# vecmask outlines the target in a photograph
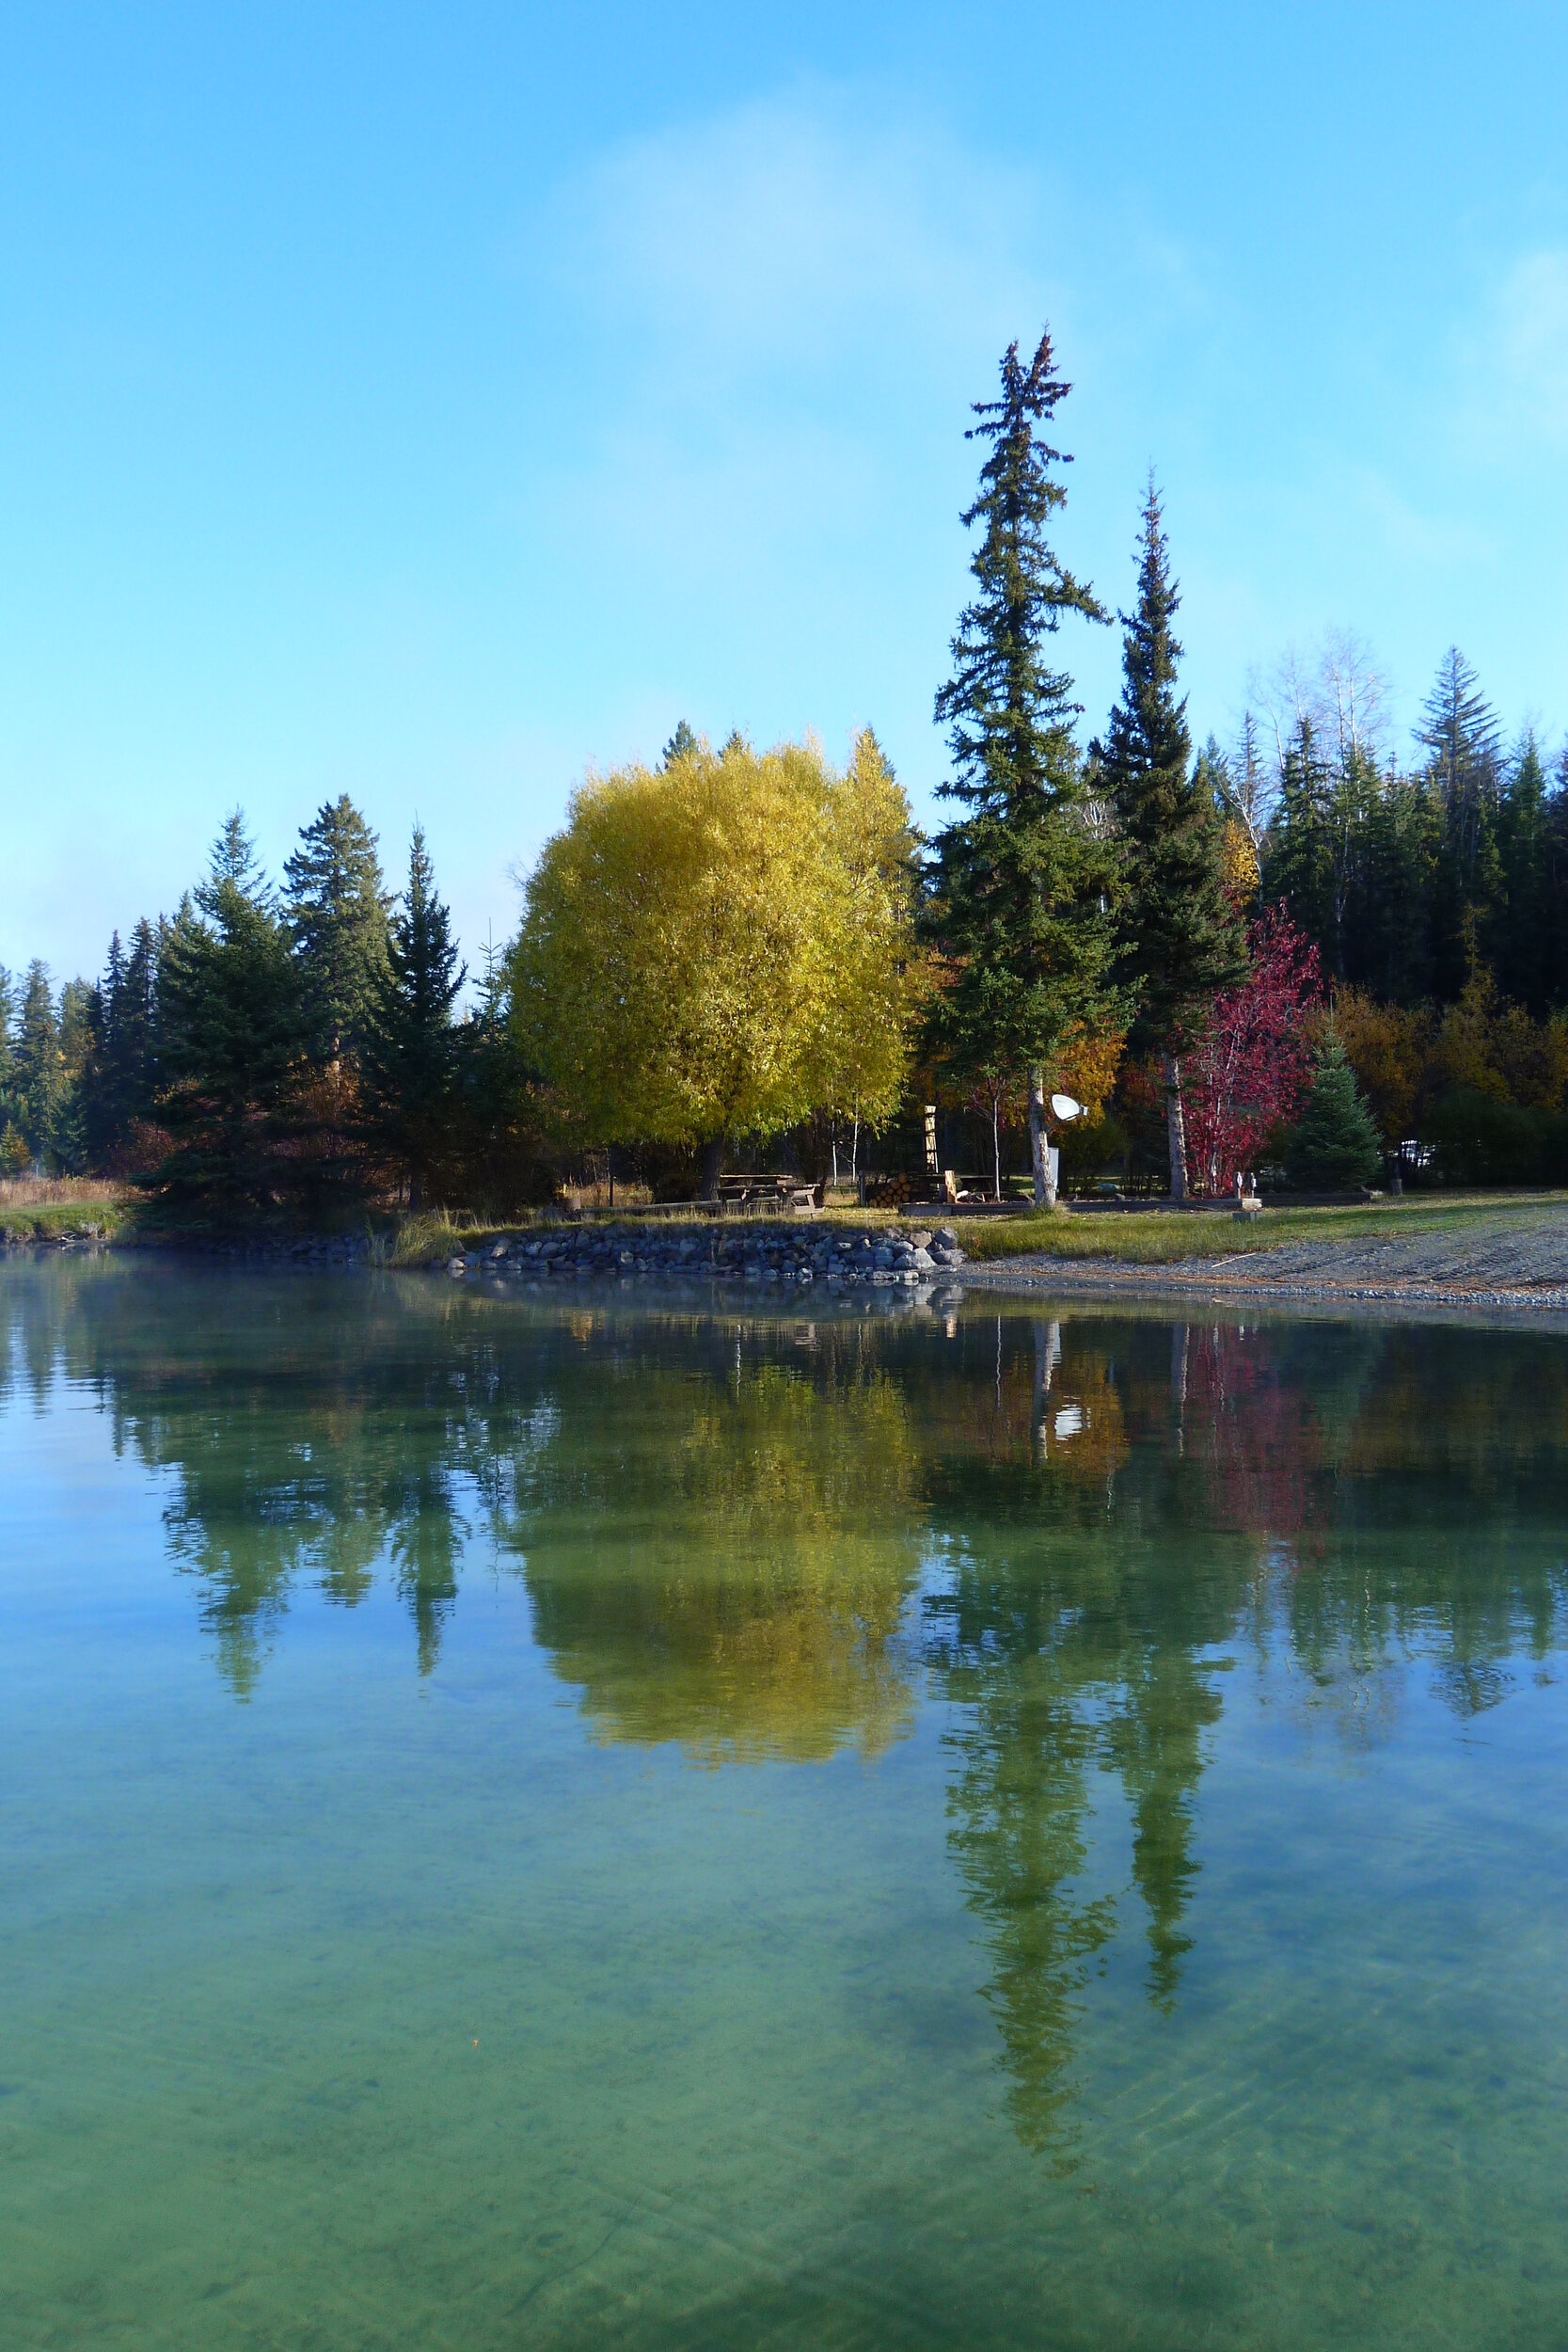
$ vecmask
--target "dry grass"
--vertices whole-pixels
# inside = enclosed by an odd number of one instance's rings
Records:
[[[24,1209],[88,1202],[123,1201],[127,1188],[107,1179],[84,1177],[40,1177],[30,1175],[0,1179],[0,1210]]]

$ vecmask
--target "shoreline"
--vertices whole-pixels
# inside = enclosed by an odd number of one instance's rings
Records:
[[[1498,1313],[1513,1317],[1558,1316],[1568,1320],[1568,1281],[1491,1285],[1416,1279],[1371,1281],[1270,1276],[1266,1269],[1217,1273],[1202,1261],[1140,1266],[1114,1261],[1071,1261],[1037,1256],[964,1268],[959,1278],[967,1296],[987,1293],[1017,1299],[1078,1296],[1123,1301],[1139,1296],[1175,1301],[1198,1299],[1233,1308],[1250,1306],[1329,1308],[1344,1311],[1387,1307],[1447,1311],[1452,1314]]]

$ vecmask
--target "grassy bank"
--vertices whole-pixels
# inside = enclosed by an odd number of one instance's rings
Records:
[[[961,1244],[973,1261],[989,1262],[1030,1255],[1152,1265],[1227,1258],[1299,1242],[1327,1243],[1432,1233],[1460,1233],[1555,1206],[1568,1212],[1568,1194],[1415,1196],[1354,1206],[1307,1208],[1268,1207],[1245,1220],[1227,1212],[1077,1214],[1068,1211],[962,1222]]]
[[[123,1186],[92,1179],[23,1177],[0,1181],[0,1247],[11,1243],[56,1243],[65,1239],[108,1238],[122,1229],[129,1214]]]

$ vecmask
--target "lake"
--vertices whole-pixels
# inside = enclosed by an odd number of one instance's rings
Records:
[[[1568,1345],[1548,1331],[1099,1311],[868,1311],[610,1294],[504,1300],[425,1278],[241,1274],[70,1259],[0,1266],[0,2339],[8,2347],[977,2346],[1559,2346],[1568,2329]]]

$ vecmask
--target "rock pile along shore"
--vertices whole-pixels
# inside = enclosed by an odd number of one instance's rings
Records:
[[[441,1261],[451,1277],[491,1276],[515,1279],[650,1279],[795,1285],[825,1284],[830,1289],[859,1286],[917,1290],[935,1284],[964,1263],[964,1254],[952,1229],[864,1232],[809,1226],[748,1226],[742,1232],[708,1228],[619,1226],[560,1229],[505,1240]]]

